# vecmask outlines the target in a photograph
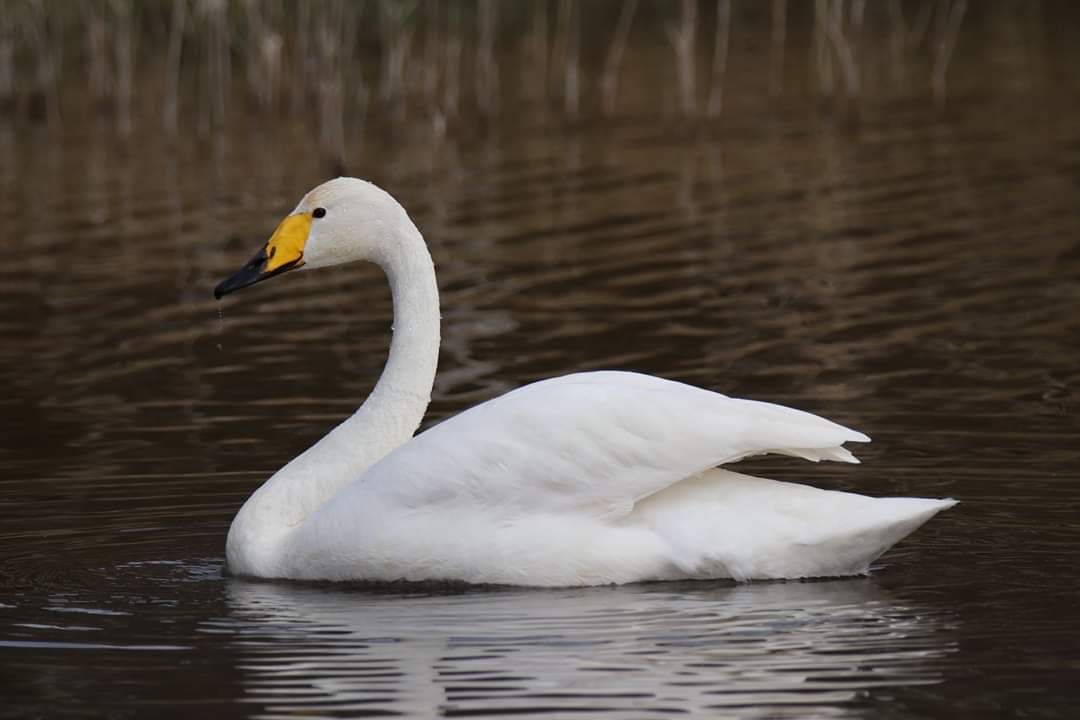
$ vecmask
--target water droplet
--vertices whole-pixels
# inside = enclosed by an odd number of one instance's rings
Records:
[[[224,326],[224,321],[223,304],[219,302],[217,306],[218,311],[219,321],[218,330],[218,334],[220,335],[224,334],[225,329]],[[216,347],[219,352],[223,350],[222,343],[217,343]]]

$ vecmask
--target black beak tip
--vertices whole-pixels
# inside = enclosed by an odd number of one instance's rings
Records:
[[[258,267],[248,266],[227,278],[218,284],[214,289],[214,296],[216,300],[220,300],[223,296],[257,283],[267,276],[258,271]]]
[[[222,281],[215,287],[213,293],[216,300],[220,300],[225,295],[256,283],[268,277],[274,273],[263,274],[262,268],[267,259],[265,248],[259,251],[245,266]]]

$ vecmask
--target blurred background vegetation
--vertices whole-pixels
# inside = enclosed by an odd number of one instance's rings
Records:
[[[305,124],[329,157],[343,157],[349,136],[367,126],[423,125],[436,134],[482,132],[493,123],[508,121],[577,123],[628,115],[696,122],[721,117],[732,106],[756,108],[783,101],[850,116],[900,100],[943,105],[954,90],[950,69],[957,52],[978,56],[979,86],[999,92],[1077,92],[1080,26],[1075,2],[1047,0],[427,0],[0,0],[0,124],[38,124],[53,130],[95,122],[126,138],[135,130],[208,136],[234,124]],[[998,74],[1002,64],[1027,67],[1028,73]]]

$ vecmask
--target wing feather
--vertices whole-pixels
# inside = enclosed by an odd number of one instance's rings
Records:
[[[841,445],[847,441],[867,442],[870,438],[817,416],[774,404],[735,399],[685,384],[634,373],[592,372],[565,376],[528,385],[470,409],[427,430],[382,459],[344,492],[358,492],[404,508],[502,507],[507,518],[522,512],[534,513],[575,511],[610,517],[626,515],[637,501],[709,468],[752,455],[774,452],[816,460],[856,461]]]

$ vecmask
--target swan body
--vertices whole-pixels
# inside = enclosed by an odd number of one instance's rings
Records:
[[[215,289],[217,297],[283,272],[362,260],[377,262],[386,272],[393,294],[395,322],[388,363],[373,392],[357,412],[268,480],[241,508],[227,535],[227,566],[233,574],[269,578],[389,581],[456,581],[541,586],[589,585],[689,578],[767,579],[863,574],[880,554],[954,501],[916,498],[876,498],[747,476],[718,467],[752,455],[774,453],[816,461],[858,462],[842,444],[869,441],[869,437],[811,414],[773,404],[732,398],[685,384],[636,373],[610,371],[573,374],[530,384],[478,405],[413,437],[430,398],[439,344],[439,305],[433,265],[421,235],[397,201],[376,186],[354,178],[337,178],[309,192],[254,259]]]

